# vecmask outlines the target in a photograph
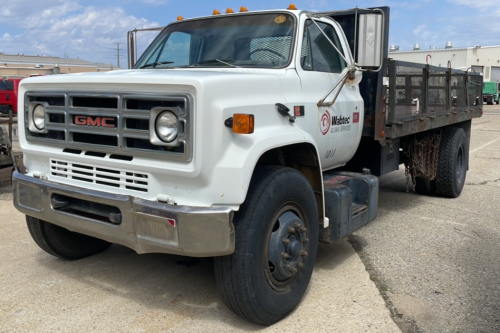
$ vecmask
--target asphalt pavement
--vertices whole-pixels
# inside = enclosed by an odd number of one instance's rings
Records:
[[[406,192],[406,179],[403,169],[380,178],[379,214],[377,219],[357,232],[350,239],[363,259],[372,277],[385,297],[396,320],[404,332],[500,332],[500,122],[500,106],[485,106],[483,117],[473,121],[471,140],[470,168],[467,175],[465,188],[459,198],[449,199]]]
[[[371,279],[359,257],[348,242],[344,240],[331,245],[321,244],[311,282],[303,301],[291,315],[273,326],[264,327],[251,324],[238,317],[225,307],[216,291],[212,258],[198,259],[162,254],[137,255],[133,250],[114,244],[105,252],[77,261],[66,261],[58,259],[42,251],[31,239],[23,216],[13,208],[10,186],[4,184],[0,192],[0,332],[233,332],[400,332],[374,283]]]
[[[115,245],[105,252],[82,260],[70,262],[57,259],[40,250],[31,239],[22,215],[13,208],[9,184],[1,183],[0,196],[0,332],[84,332],[229,332],[252,331],[275,332],[472,332],[500,332],[500,262],[498,258],[500,245],[500,107],[486,105],[484,117],[473,121],[470,168],[462,195],[457,200],[406,193],[406,181],[403,170],[381,177],[378,218],[351,237],[331,245],[321,244],[310,287],[298,308],[280,323],[266,328],[250,324],[231,313],[222,303],[216,292],[211,259],[199,259],[157,254],[139,255],[127,248]]]

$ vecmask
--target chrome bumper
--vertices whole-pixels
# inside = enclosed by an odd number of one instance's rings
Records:
[[[166,253],[189,256],[204,257],[228,255],[234,252],[235,236],[233,222],[233,210],[229,208],[203,208],[184,206],[175,206],[130,196],[108,193],[70,186],[42,180],[14,172],[13,177],[13,195],[15,207],[22,213],[60,226],[69,230],[126,246],[140,253]],[[71,210],[71,204],[81,208]],[[104,220],[108,209],[109,221]],[[87,212],[80,207],[89,207]]]

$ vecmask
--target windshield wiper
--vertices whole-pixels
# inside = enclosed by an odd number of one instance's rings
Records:
[[[156,68],[156,66],[166,64],[170,64],[175,62],[171,61],[165,61],[163,62],[157,62],[149,64],[144,65],[139,68],[141,69],[151,67]]]
[[[211,60],[206,60],[198,62],[192,65],[192,66],[208,64],[213,63],[221,63],[231,67],[240,68],[240,67],[233,64],[229,63],[229,61],[235,61],[233,60],[227,60],[213,59],[209,59]]]

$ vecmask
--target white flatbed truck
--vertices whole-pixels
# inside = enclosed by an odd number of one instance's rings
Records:
[[[356,9],[318,13],[297,10],[292,6],[286,10],[232,12],[194,19],[181,19],[167,26],[146,50],[132,69],[101,73],[48,76],[22,80],[19,89],[19,140],[27,173],[13,173],[14,205],[27,216],[27,224],[34,241],[49,254],[72,261],[104,250],[112,243],[121,244],[141,253],[166,253],[199,257],[215,257],[216,282],[223,300],[235,313],[255,323],[271,325],[290,313],[299,304],[311,277],[319,241],[331,242],[346,236],[377,217],[378,176],[394,171],[404,162],[412,184],[418,192],[457,198],[463,189],[468,162],[471,119],[482,115],[482,76],[472,73],[387,59],[389,8]]]

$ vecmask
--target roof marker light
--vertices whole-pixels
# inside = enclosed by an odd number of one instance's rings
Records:
[[[185,19],[181,16],[177,16],[177,21],[183,20]]]
[[[231,8],[227,8],[226,13],[227,14],[234,13],[234,12]]]
[[[241,12],[248,12],[248,10],[245,6],[241,6],[240,11]]]
[[[288,8],[286,9],[291,10],[297,10],[296,6],[294,5],[296,4],[290,4]]]
[[[213,11],[213,15],[220,15],[220,11],[216,9]]]

